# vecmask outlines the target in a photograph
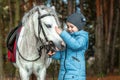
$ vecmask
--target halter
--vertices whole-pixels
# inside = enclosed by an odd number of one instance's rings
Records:
[[[53,16],[55,15],[48,13],[50,14],[45,14],[41,16],[40,17],[40,13],[39,10],[37,10],[39,15],[38,18],[38,37],[40,41],[42,44],[39,48],[39,50],[38,48],[39,54],[41,57],[42,49],[46,49],[47,51],[46,52],[47,54],[49,50],[50,51],[51,49],[51,51],[55,51],[55,46],[53,42],[54,41],[49,41],[46,35],[42,25],[41,23],[41,19],[47,16]],[[41,28],[46,41],[46,42],[45,44],[41,38],[40,38],[40,34]]]
[[[40,15],[39,9],[37,9],[39,15],[38,18],[38,38],[40,41],[42,45],[38,47],[40,48],[38,49],[39,55],[39,57],[35,59],[31,60],[26,59],[21,55],[19,49],[17,45],[17,48],[18,52],[22,59],[24,59],[26,61],[27,61],[31,62],[36,61],[41,57],[42,49],[46,49],[47,50],[46,53],[48,53],[48,51],[57,51],[55,50],[55,46],[53,42],[54,41],[49,41],[46,35],[42,25],[41,23],[41,19],[47,16],[53,16],[55,15],[48,13],[50,14],[45,14],[41,16]],[[46,41],[46,42],[45,44],[41,38],[40,38],[40,34],[41,28]]]

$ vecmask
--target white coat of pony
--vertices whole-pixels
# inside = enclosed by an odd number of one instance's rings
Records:
[[[61,45],[61,41],[62,43],[63,41],[60,37],[56,32],[54,28],[56,27],[54,26],[60,26],[60,24],[54,8],[55,7],[49,7],[49,8],[43,5],[39,5],[41,6],[36,6],[33,8],[23,16],[22,23],[22,28],[17,42],[16,59],[16,63],[13,64],[18,68],[20,75],[21,80],[29,80],[32,73],[37,77],[37,80],[45,80],[46,73],[46,69],[47,69],[51,62],[51,57],[50,59],[46,53],[46,49],[42,48],[40,53],[39,53],[40,51],[38,49],[39,47],[44,45],[47,44],[45,37],[47,37],[48,41],[52,41],[56,47],[60,50],[64,49],[65,46]],[[38,29],[42,27],[44,29]],[[42,41],[38,40],[41,39]],[[40,24],[39,22],[40,19]],[[41,56],[39,55],[40,54],[41,54]],[[43,34],[45,33],[45,35]],[[41,26],[40,25],[41,23]],[[44,30],[44,33],[43,32]]]

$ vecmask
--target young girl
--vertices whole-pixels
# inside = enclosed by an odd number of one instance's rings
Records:
[[[67,31],[63,31],[57,27],[55,29],[58,34],[59,34],[66,44],[66,49],[63,51],[59,51],[55,52],[49,51],[49,53],[48,54],[54,59],[60,60],[60,67],[58,80],[86,80],[85,59],[85,52],[88,47],[88,32],[84,31],[83,28],[85,26],[86,22],[86,20],[82,13],[74,13],[68,17],[67,20]]]

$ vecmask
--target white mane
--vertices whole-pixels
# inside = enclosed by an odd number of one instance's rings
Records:
[[[45,9],[50,13],[54,15],[56,19],[59,26],[60,26],[59,20],[55,11],[54,5],[52,8],[49,8],[43,5],[39,5],[41,6],[34,6],[29,12],[25,13],[22,19],[22,22],[23,26],[25,22],[26,23],[28,21],[29,17],[33,15],[38,9],[39,11],[39,13],[41,9]]]

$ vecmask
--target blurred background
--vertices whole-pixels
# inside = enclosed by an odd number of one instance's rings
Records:
[[[12,64],[12,62],[8,61],[7,57],[7,53],[6,40],[8,33],[19,24],[25,12],[29,11],[33,6],[38,5],[45,5],[49,7],[51,6],[55,6],[56,10],[56,11],[61,22],[62,24],[66,19],[66,17],[71,14],[77,10],[78,12],[81,11],[85,16],[87,20],[87,24],[85,27],[85,31],[86,29],[89,33],[89,48],[86,52],[85,57],[86,55],[86,67],[87,71],[86,72],[87,76],[87,80],[120,80],[120,29],[120,4],[120,0],[0,0],[0,80],[20,80],[18,71]],[[59,69],[59,62],[57,61],[53,61],[53,62],[50,66],[47,71],[47,76],[46,80],[57,80],[57,77]],[[31,80],[36,80],[36,79],[33,74],[32,76],[31,74]]]

